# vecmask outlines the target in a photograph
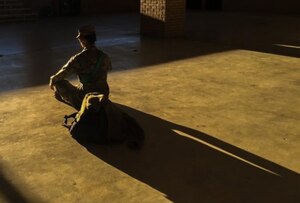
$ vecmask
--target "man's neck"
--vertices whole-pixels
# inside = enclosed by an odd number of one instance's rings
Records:
[[[89,44],[85,46],[84,49],[87,50],[93,48],[95,48],[95,44]]]

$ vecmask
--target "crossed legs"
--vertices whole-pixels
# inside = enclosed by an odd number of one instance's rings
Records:
[[[83,90],[80,89],[71,84],[69,81],[65,80],[61,80],[54,84],[54,95],[57,100],[71,106],[77,110],[80,110],[82,101],[84,97],[85,94],[84,94]]]

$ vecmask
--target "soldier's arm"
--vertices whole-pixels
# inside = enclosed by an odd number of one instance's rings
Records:
[[[103,67],[102,66],[103,70],[107,71],[111,71],[112,70],[112,66],[110,58],[109,58],[106,54],[104,58]]]
[[[56,83],[59,81],[60,81],[73,74],[80,64],[79,65],[77,57],[72,57],[57,73],[50,77],[50,87],[51,87]]]

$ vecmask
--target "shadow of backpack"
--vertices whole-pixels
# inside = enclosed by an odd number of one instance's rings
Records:
[[[73,138],[82,143],[94,143],[99,144],[116,143],[120,143],[127,142],[128,147],[133,148],[140,148],[144,140],[144,132],[136,120],[118,107],[102,94],[95,92],[87,93],[84,98],[79,112],[76,112],[70,115],[66,115],[63,126],[67,127],[69,131]],[[73,121],[68,125],[68,118],[73,118]]]

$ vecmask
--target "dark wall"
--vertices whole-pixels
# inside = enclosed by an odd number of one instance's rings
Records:
[[[134,11],[139,12],[140,0],[82,0],[81,7],[81,13],[84,15],[97,14],[105,12],[119,12]]]
[[[300,14],[300,0],[223,0],[223,10],[227,11],[231,11],[252,12],[258,12],[277,13],[283,13]]]
[[[203,8],[203,4],[204,0],[186,0],[186,8],[189,10],[202,10]]]
[[[222,10],[226,11],[249,12],[256,12],[279,13],[283,13],[300,14],[300,0],[186,0],[187,7],[188,9],[207,10]],[[140,0],[77,0],[81,2],[79,12],[84,15],[90,15],[102,13],[106,12],[121,12],[132,11],[139,12]],[[61,3],[63,0],[25,0],[26,2],[30,2],[32,8],[37,12],[47,13],[56,12],[54,13],[62,12]],[[74,0],[64,0],[66,1],[76,1]],[[69,12],[65,10],[65,12]]]
[[[205,9],[208,10],[221,10],[223,9],[223,5],[221,4],[223,4],[223,0],[206,0],[205,5]]]
[[[218,11],[222,10],[222,0],[186,0],[186,6],[187,10],[220,10]]]
[[[277,13],[281,13],[300,14],[300,0],[186,0],[186,4],[187,10],[212,10],[219,11],[223,10],[223,11],[246,12],[256,12]]]
[[[50,13],[61,15],[77,15],[75,14],[90,15],[112,12],[127,12],[134,11],[138,12],[139,10],[140,0],[26,0],[29,1],[32,8],[35,11],[42,14],[52,14]]]
[[[40,11],[40,10],[50,6],[52,5],[52,0],[27,0],[27,2],[31,5],[32,9],[36,11]]]

